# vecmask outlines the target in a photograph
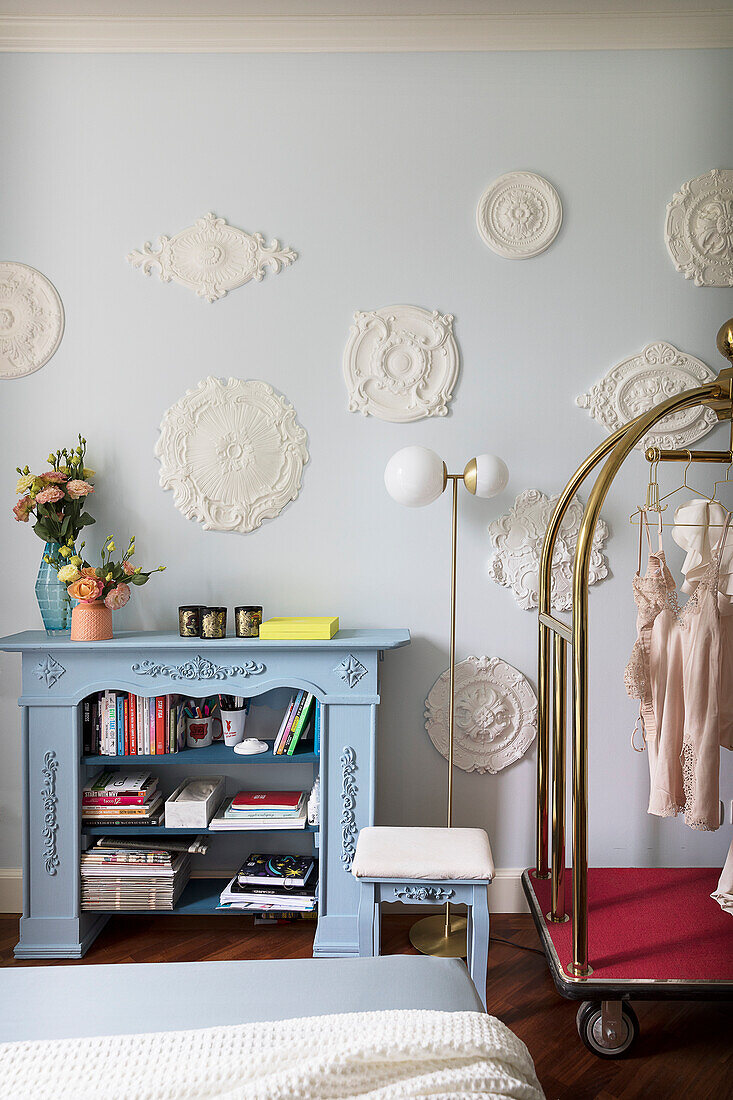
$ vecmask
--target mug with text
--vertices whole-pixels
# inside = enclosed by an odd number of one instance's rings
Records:
[[[246,709],[242,708],[235,710],[221,710],[221,719],[224,741],[227,746],[232,747],[242,742],[244,738],[244,733],[246,717]]]

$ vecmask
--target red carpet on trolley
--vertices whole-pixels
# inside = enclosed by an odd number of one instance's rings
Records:
[[[709,895],[716,889],[720,868],[592,868],[588,870],[589,958],[596,978],[634,979],[733,980],[733,915],[722,910]],[[548,921],[547,927],[564,970],[568,973],[571,960],[571,923],[555,924]],[[544,914],[550,911],[550,881],[532,878],[533,889]],[[567,913],[571,912],[571,871],[566,871]]]

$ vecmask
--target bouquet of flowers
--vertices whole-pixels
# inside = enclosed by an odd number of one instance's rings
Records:
[[[32,515],[35,520],[33,531],[45,542],[60,544],[59,555],[64,558],[70,557],[81,530],[96,521],[85,509],[87,496],[95,490],[89,480],[95,471],[85,467],[86,441],[79,435],[79,445],[69,450],[65,449],[49,454],[48,459],[51,469],[37,475],[31,473],[28,466],[15,468],[19,476],[15,492],[22,495],[13,509],[17,522],[28,522]]]
[[[113,561],[112,556],[116,551],[113,535],[108,535],[105,541],[99,566],[92,566],[79,555],[71,555],[68,562],[59,566],[57,579],[66,584],[69,596],[86,604],[102,600],[110,610],[120,610],[128,601],[131,594],[130,585],[145,585],[152,573],[166,570],[162,565],[151,571],[143,571],[141,566],[134,567],[130,559],[135,553],[135,536],[131,538],[127,549],[119,561]]]

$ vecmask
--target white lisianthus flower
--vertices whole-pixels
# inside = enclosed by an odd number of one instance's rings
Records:
[[[34,475],[28,474],[20,477],[17,482],[16,493],[21,494],[27,492],[32,486],[35,479]]]
[[[62,583],[69,584],[73,583],[79,579],[81,575],[76,565],[72,564],[66,564],[59,569],[58,574],[58,578]]]

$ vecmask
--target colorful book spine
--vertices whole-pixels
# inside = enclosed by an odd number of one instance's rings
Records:
[[[308,693],[304,702],[302,711],[297,723],[294,723],[292,733],[286,749],[287,754],[292,756],[306,728],[314,699],[313,693]]]
[[[147,794],[135,795],[85,795],[82,800],[83,807],[92,806],[139,806],[144,804],[148,796]]]
[[[273,745],[273,754],[277,754],[282,738],[286,734],[289,722],[295,708],[299,692],[292,696],[288,707],[285,713],[279,730]]]
[[[280,755],[284,754],[286,744],[294,723],[298,718],[301,713],[306,693],[300,689],[296,695],[293,707],[289,715],[284,729],[279,740],[275,750],[276,754]]]
[[[116,728],[117,732],[116,743],[116,754],[120,756],[124,756],[124,700],[121,694],[115,693],[116,721]]]
[[[144,718],[143,711],[144,699],[141,697],[136,697],[136,712],[137,734],[137,751],[138,755],[144,755]]]
[[[165,745],[166,705],[166,697],[156,697],[155,704],[155,725],[156,747],[156,755],[164,755],[166,750]]]
[[[111,756],[116,754],[117,733],[116,724],[116,699],[113,692],[107,692],[107,743],[106,754]]]
[[[322,705],[319,700],[315,700],[314,729],[314,752],[318,755],[320,752],[322,718]]]
[[[136,696],[130,693],[128,696],[129,720],[130,755],[137,755],[137,736],[136,713]]]

